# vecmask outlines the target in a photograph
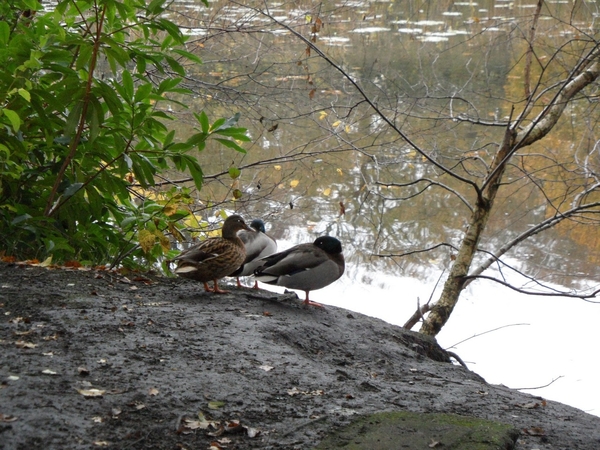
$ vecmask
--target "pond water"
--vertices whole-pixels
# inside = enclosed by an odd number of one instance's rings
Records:
[[[189,68],[192,77],[185,84],[196,93],[188,102],[192,111],[206,110],[212,118],[242,112],[241,124],[249,129],[252,141],[245,156],[211,146],[198,156],[207,176],[207,185],[197,196],[197,214],[206,217],[223,208],[251,218],[262,217],[282,249],[328,233],[342,240],[348,268],[342,280],[310,296],[316,301],[346,308],[402,325],[420,304],[437,295],[444,277],[469,216],[468,203],[474,201],[474,192],[425,160],[415,145],[444,166],[458,167],[459,174],[479,182],[504,131],[503,124],[523,90],[524,75],[514,68],[523,62],[527,31],[537,4],[531,1],[433,2],[412,1],[260,3],[216,1],[206,10],[200,2],[178,1],[171,15],[190,36],[189,48],[197,49],[205,64]],[[600,416],[600,394],[596,388],[595,365],[584,343],[598,340],[593,321],[600,311],[598,305],[576,299],[524,295],[486,280],[471,283],[438,339],[441,345],[457,352],[472,369],[491,382],[518,388],[536,388],[530,393],[561,401]],[[518,274],[519,270],[545,283],[545,290],[596,289],[599,276],[600,233],[591,220],[586,226],[570,223],[537,235],[509,253],[503,265],[494,265],[486,274],[509,280],[519,287],[535,287],[531,279]],[[546,166],[535,158],[511,168],[481,247],[492,252],[550,214],[547,195],[570,201],[570,187],[549,188],[564,175],[554,171],[555,180],[536,175]],[[572,176],[569,186],[583,184],[586,166],[579,161],[597,161],[594,130],[585,106],[575,105],[551,137],[532,151],[548,154]],[[559,44],[579,33],[598,33],[598,4],[594,2],[572,3],[548,1],[540,17],[537,39],[540,61],[547,60]],[[183,110],[176,126],[184,135],[194,126],[191,115]],[[234,181],[225,174],[230,166],[242,168],[242,175]],[[369,106],[356,91],[355,81],[374,103]],[[321,57],[294,33],[299,33],[323,52]],[[559,27],[553,17],[567,17],[570,27]],[[232,189],[241,189],[243,198],[232,201]],[[372,110],[374,105],[391,121],[388,123]],[[339,65],[334,70],[323,57]]]

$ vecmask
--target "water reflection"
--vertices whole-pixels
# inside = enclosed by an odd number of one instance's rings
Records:
[[[400,129],[443,164],[476,181],[486,174],[489,162],[504,131],[502,127],[485,127],[480,124],[503,121],[510,113],[508,99],[521,92],[523,80],[508,77],[526,42],[512,34],[518,21],[531,14],[536,2],[326,2],[300,11],[297,4],[269,3],[271,18],[260,13],[250,2],[243,6],[224,1],[211,2],[211,9],[198,8],[198,2],[177,2],[173,15],[193,35],[189,47],[197,49],[205,64],[189,68],[191,76],[187,84],[197,94],[190,105],[193,111],[204,109],[212,116],[226,116],[240,110],[253,139],[247,155],[234,155],[213,146],[198,156],[206,174],[224,173],[232,164],[243,168],[242,177],[235,181],[245,194],[240,201],[230,203],[232,181],[222,177],[209,180],[204,191],[197,194],[199,211],[214,200],[251,217],[261,216],[277,225],[273,231],[281,238],[293,239],[294,226],[311,231],[316,223],[328,224],[323,231],[344,238],[350,264],[370,264],[395,273],[422,276],[444,269],[451,261],[451,246],[457,244],[465,225],[475,194],[435,167],[424,162],[422,157],[356,96],[355,88],[272,18],[314,40],[358,82]],[[543,278],[573,287],[578,283],[576,274],[597,277],[599,253],[585,244],[599,241],[598,232],[588,227],[586,238],[575,238],[565,226],[537,236],[512,253],[522,265]],[[481,248],[495,249],[550,213],[540,190],[523,178],[523,167],[515,166]],[[555,4],[552,13],[567,13],[572,23],[591,25],[589,10]],[[449,244],[427,253],[416,253],[400,258],[375,258],[374,254],[404,254],[441,243]],[[184,134],[194,122],[185,112],[178,126]],[[312,30],[317,15],[324,23],[317,33]],[[558,133],[569,139],[573,130],[564,129]],[[549,26],[548,38],[559,31]],[[554,256],[573,254],[573,259]],[[476,125],[465,117],[481,122]]]

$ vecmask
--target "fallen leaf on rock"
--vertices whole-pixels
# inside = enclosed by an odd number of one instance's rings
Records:
[[[87,376],[91,373],[90,372],[86,367],[80,366],[77,370],[79,374],[79,375],[83,376]]]
[[[262,365],[258,367],[260,368],[258,369],[261,369],[267,372],[268,372],[274,369],[274,367],[267,365]]]
[[[219,409],[225,405],[225,402],[221,401],[211,401],[209,402],[208,403],[208,408],[214,410],[215,410]]]
[[[443,445],[442,443],[433,439],[431,439],[431,443],[427,446],[430,448],[435,448]]]
[[[303,391],[301,391],[296,387],[293,388],[287,391],[288,395],[293,396],[299,395],[312,396],[321,396],[325,394],[324,390]]]
[[[233,420],[229,421],[226,421],[224,428],[225,432],[230,433],[236,433],[244,431],[244,427],[241,424],[239,420]]]
[[[155,388],[151,388],[148,390],[148,394],[151,396],[155,396],[159,394],[159,390]]]
[[[253,438],[254,438],[260,434],[262,432],[258,429],[250,427],[246,427],[246,429],[248,437]]]
[[[14,416],[10,415],[8,415],[0,414],[0,422],[8,423],[16,421],[18,418]]]
[[[54,371],[49,369],[46,369],[42,371],[43,374],[48,375],[55,375],[58,373]]]
[[[224,448],[218,442],[214,441],[215,442],[211,442],[209,449],[210,450],[220,450]]]
[[[46,336],[43,337],[43,340],[48,341],[53,340],[57,340],[58,338],[58,337],[55,333],[54,335]]]
[[[540,403],[536,402],[528,402],[530,403],[523,404],[519,404],[515,405],[517,406],[524,409],[533,409],[537,408],[541,406]]]
[[[109,442],[105,441],[94,441],[93,445],[100,447],[107,447],[111,444]]]
[[[225,432],[225,428],[221,425],[219,423],[216,430],[212,432],[207,433],[207,435],[214,437],[218,437],[224,434]]]
[[[24,331],[15,331],[13,334],[17,336],[25,336],[30,334],[34,331],[31,329],[30,330]]]
[[[106,390],[94,389],[96,388],[92,388],[90,389],[77,389],[78,392],[82,395],[87,398],[94,398],[101,397],[105,394]]]
[[[53,352],[43,352],[42,355],[44,356],[48,356],[52,357],[54,356]]]
[[[35,348],[39,345],[32,343],[19,340],[20,341],[16,341],[15,344],[18,348],[31,348],[29,349]]]
[[[545,432],[543,428],[539,427],[529,427],[531,428],[527,428],[523,429],[524,433],[533,436],[541,436],[545,435]]]
[[[103,422],[103,418],[100,416],[94,416],[96,417],[92,417],[92,421],[95,423],[101,423]]]

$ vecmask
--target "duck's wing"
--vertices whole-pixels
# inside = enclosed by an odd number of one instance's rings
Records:
[[[291,275],[314,268],[328,261],[327,253],[312,244],[301,244],[285,251],[268,256],[259,260],[263,263],[254,271],[257,277],[262,275],[279,277],[285,275]]]
[[[180,264],[187,263],[192,263],[196,264],[206,262],[218,257],[224,253],[231,251],[231,243],[220,238],[209,238],[198,245],[183,252],[173,260],[176,261]]]

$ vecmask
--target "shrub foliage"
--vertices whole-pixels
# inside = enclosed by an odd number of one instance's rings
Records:
[[[207,140],[213,138],[235,151],[244,152],[239,143],[248,140],[245,129],[237,127],[238,116],[218,119],[211,124],[204,111],[195,115],[198,123],[194,135],[181,141],[167,125],[173,118],[162,105],[184,98],[186,90],[179,87],[185,73],[184,62],[201,63],[199,57],[185,50],[186,38],[175,24],[164,17],[167,0],[153,0],[147,4],[142,0],[60,0],[53,10],[46,11],[36,0],[17,0],[0,4],[0,230],[0,252],[22,259],[45,259],[52,255],[54,261],[77,260],[82,263],[97,264],[117,261],[125,265],[154,264],[170,249],[169,235],[180,237],[180,220],[189,214],[185,189],[175,188],[152,200],[139,193],[155,184],[155,176],[172,168],[190,173],[197,188],[202,187],[202,170],[193,154],[204,149]]]

